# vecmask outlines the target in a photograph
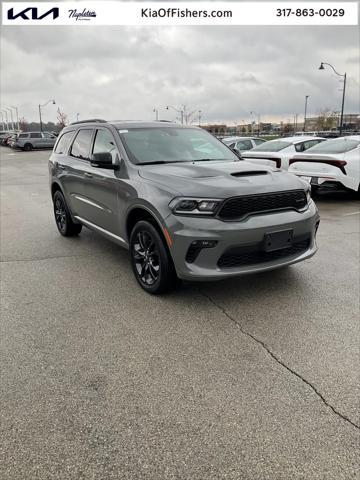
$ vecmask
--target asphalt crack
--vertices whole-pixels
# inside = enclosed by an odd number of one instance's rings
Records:
[[[338,411],[335,407],[330,404],[314,385],[305,378],[282,361],[270,348],[266,343],[255,336],[246,330],[244,328],[242,324],[228,313],[225,309],[212,298],[201,290],[199,290],[201,295],[205,297],[210,302],[218,309],[230,320],[238,327],[243,334],[249,337],[259,345],[280,365],[293,375],[299,379],[305,384],[312,389],[312,390],[323,403],[327,407],[331,409],[334,414],[354,427],[360,431],[360,426],[355,423],[345,415]]]

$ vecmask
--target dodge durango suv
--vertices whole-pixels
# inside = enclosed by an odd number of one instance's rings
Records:
[[[269,166],[261,166],[241,160],[229,147],[201,128],[162,122],[145,122],[90,120],[74,123],[64,128],[58,138],[49,162],[50,184],[56,224],[61,236],[79,235],[83,225],[129,249],[134,274],[141,287],[149,293],[161,293],[174,287],[179,279],[196,280],[214,280],[286,266],[311,257],[317,250],[315,238],[319,220],[318,211],[310,196],[310,185],[293,175]]]

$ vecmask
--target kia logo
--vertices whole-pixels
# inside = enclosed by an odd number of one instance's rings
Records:
[[[53,8],[46,12],[41,15],[39,15],[38,10],[36,7],[29,7],[25,9],[16,14],[14,14],[14,9],[12,8],[8,10],[7,15],[8,20],[14,20],[18,18],[20,18],[24,20],[41,20],[46,17],[52,14],[52,18],[55,19],[60,16],[59,15],[59,8]]]

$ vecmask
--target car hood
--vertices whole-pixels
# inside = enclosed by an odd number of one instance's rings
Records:
[[[279,158],[283,155],[282,151],[276,152],[255,151],[249,150],[251,151],[245,151],[241,152],[242,157],[247,158],[264,158],[262,159],[275,158],[273,159]]]
[[[226,162],[220,161],[211,162],[184,163],[140,166],[139,175],[143,178],[155,182],[180,195],[200,197],[225,198],[233,196],[251,194],[300,189],[304,189],[304,182],[289,173],[271,168],[253,164],[245,161]]]

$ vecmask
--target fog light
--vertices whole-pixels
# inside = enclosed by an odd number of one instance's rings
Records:
[[[186,257],[185,259],[187,263],[192,263],[195,261],[202,249],[207,248],[214,248],[217,244],[218,242],[214,240],[197,240],[192,242],[187,252]]]

